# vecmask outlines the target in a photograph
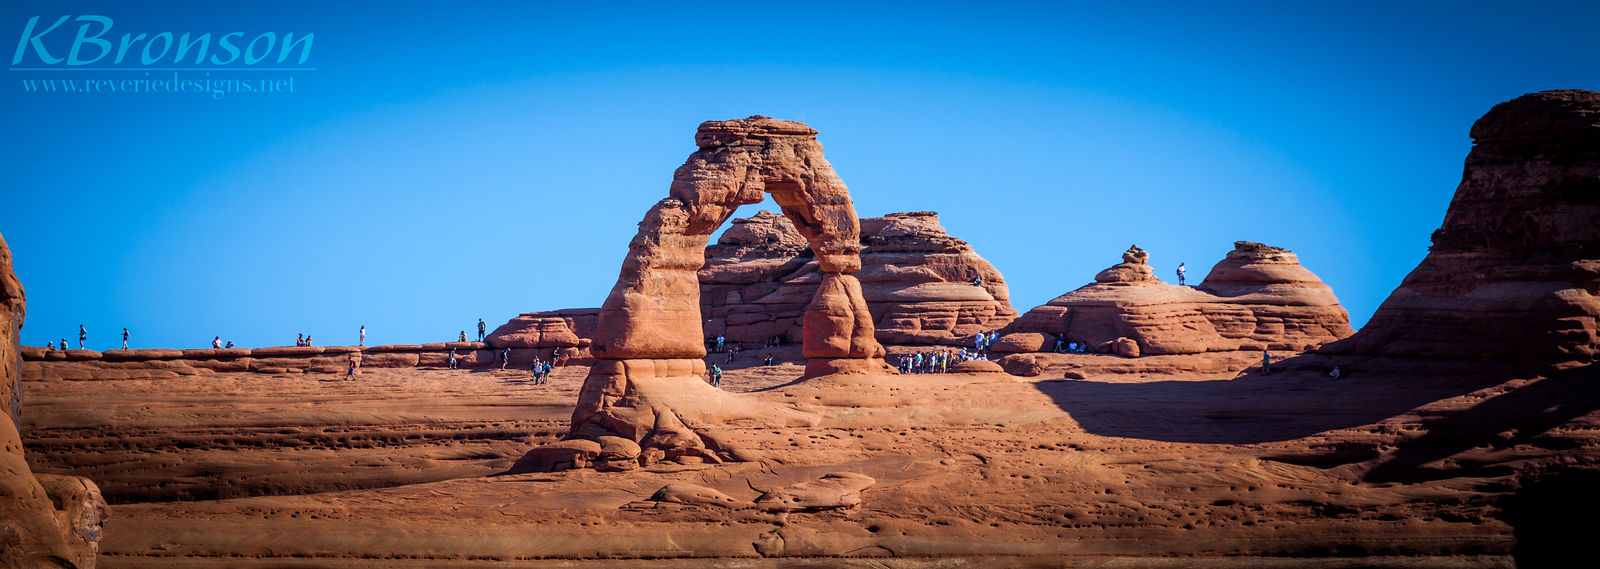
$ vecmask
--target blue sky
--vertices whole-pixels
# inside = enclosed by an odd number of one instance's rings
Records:
[[[524,311],[598,305],[608,292],[640,215],[667,192],[672,172],[691,151],[698,122],[762,114],[813,125],[863,216],[930,209],[1004,273],[1020,312],[1087,283],[1133,242],[1145,247],[1164,280],[1182,260],[1196,279],[1242,239],[1294,249],[1362,324],[1423,255],[1460,178],[1471,123],[1494,104],[1530,91],[1600,87],[1600,52],[1593,43],[1600,5],[1590,2],[1502,3],[970,3],[964,4],[546,3],[298,2],[249,3],[12,2],[0,9],[0,49],[13,56],[29,17],[104,15],[115,21],[106,38],[142,33],[315,33],[311,54],[302,72],[214,71],[212,77],[295,79],[295,93],[27,93],[23,79],[162,77],[147,71],[8,71],[3,97],[6,219],[0,223],[30,300],[23,341],[36,346],[90,328],[90,348],[110,349],[121,326],[132,329],[135,347],[202,347],[216,334],[245,346],[284,344],[307,332],[322,344],[351,343],[363,323],[373,344],[449,340],[481,317],[494,326]],[[43,40],[60,57],[80,24],[71,20]]]

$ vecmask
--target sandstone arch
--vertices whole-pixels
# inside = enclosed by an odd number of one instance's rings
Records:
[[[874,337],[872,318],[854,273],[861,269],[858,219],[847,189],[826,160],[814,130],[802,123],[755,116],[745,119],[702,123],[695,137],[698,148],[675,173],[669,197],[655,204],[645,215],[625,257],[617,283],[602,306],[591,352],[597,360],[584,382],[567,441],[532,451],[516,468],[547,469],[568,461],[579,467],[591,461],[618,468],[668,458],[695,456],[714,461],[735,458],[736,453],[707,433],[705,426],[729,421],[810,422],[803,413],[778,409],[752,409],[746,402],[706,385],[698,278],[709,236],[726,222],[740,205],[760,203],[769,193],[813,249],[824,275],[803,317],[803,353],[808,359],[806,377],[843,372],[893,372],[883,360],[884,350]],[[639,461],[629,453],[644,453]]]

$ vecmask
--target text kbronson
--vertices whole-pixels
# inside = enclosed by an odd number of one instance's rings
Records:
[[[111,65],[122,64],[131,52],[137,54],[139,63],[149,65],[164,61],[181,66],[192,56],[193,65],[228,65],[240,62],[245,65],[255,65],[276,54],[275,64],[283,64],[298,50],[296,65],[304,65],[311,56],[315,33],[307,33],[297,37],[295,32],[285,32],[280,39],[275,32],[263,32],[244,43],[245,32],[231,32],[217,36],[213,52],[213,34],[209,32],[196,36],[187,32],[175,37],[174,32],[144,33],[123,33],[115,43],[106,37],[114,26],[113,18],[100,15],[81,15],[74,18],[78,25],[69,47],[63,43],[70,26],[61,33],[54,33],[73,17],[65,14],[41,30],[39,15],[30,18],[22,31],[11,65],[21,65],[31,51],[43,65],[54,66],[65,63],[65,68],[92,65],[112,55]]]

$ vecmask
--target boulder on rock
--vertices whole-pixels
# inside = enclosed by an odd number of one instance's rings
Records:
[[[1032,354],[1013,354],[1001,358],[997,363],[1003,371],[1012,375],[1024,377],[1034,377],[1043,373],[1046,368],[1045,364],[1039,362],[1037,357]]]
[[[666,485],[659,489],[650,497],[650,501],[698,506],[706,506],[730,509],[743,509],[751,507],[751,503],[738,500],[714,489],[687,483],[674,482]]]
[[[765,492],[753,502],[757,508],[772,512],[792,512],[847,508],[859,505],[862,501],[861,492],[875,484],[875,479],[861,474],[846,472],[838,472],[825,475],[818,480],[794,484]]]
[[[953,373],[1005,373],[1006,371],[1001,364],[993,361],[983,360],[967,360],[950,367],[949,371]]]
[[[514,473],[531,472],[548,472],[576,468],[585,468],[600,455],[602,448],[601,443],[593,440],[577,439],[569,439],[536,447],[526,454],[514,464],[510,471]]]

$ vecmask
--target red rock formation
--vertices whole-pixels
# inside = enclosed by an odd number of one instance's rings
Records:
[[[857,371],[889,371],[882,346],[874,338],[871,316],[854,273],[860,271],[859,223],[847,190],[824,157],[813,130],[803,124],[757,116],[748,119],[702,123],[695,138],[699,148],[675,174],[669,196],[648,210],[625,258],[617,283],[599,311],[591,352],[597,360],[581,390],[569,438],[594,440],[603,436],[623,436],[641,444],[640,462],[683,457],[715,461],[734,457],[731,449],[720,447],[684,422],[685,413],[697,415],[691,423],[717,422],[739,412],[722,391],[706,386],[698,272],[704,264],[707,239],[741,205],[761,202],[769,192],[810,247],[822,272],[819,285],[802,315],[802,341],[808,376]],[[535,449],[521,464],[528,469],[554,464],[549,451]]]
[[[1529,94],[1495,106],[1471,127],[1475,145],[1466,158],[1465,172],[1426,258],[1408,275],[1355,337],[1325,347],[1327,353],[1419,357],[1483,359],[1515,365],[1535,364],[1568,367],[1592,364],[1600,350],[1600,173],[1600,93],[1575,89]]]
[[[1135,246],[1123,254],[1123,262],[1096,274],[1096,281],[1030,311],[1005,329],[992,349],[998,352],[1052,351],[1056,338],[1085,343],[1099,351],[1127,356],[1185,354],[1246,349],[1302,350],[1350,335],[1348,316],[1328,287],[1298,263],[1297,257],[1290,251],[1257,243],[1237,242],[1233,251],[1214,267],[1199,287],[1171,286],[1156,279],[1147,262],[1149,254]]]
[[[598,321],[598,309],[568,309],[552,311],[525,313],[500,326],[487,336],[485,344],[497,348],[571,348],[586,347],[591,344]]]
[[[97,487],[87,479],[63,476],[35,476],[26,462],[19,433],[21,400],[19,333],[27,310],[24,291],[12,268],[12,256],[4,239],[0,236],[0,312],[6,320],[0,327],[0,395],[0,409],[6,417],[0,417],[0,567],[60,567],[93,568],[97,557],[101,522],[107,510]]]
[[[965,344],[974,333],[999,329],[1016,318],[1003,276],[964,241],[948,236],[934,212],[912,212],[862,219],[862,270],[857,273],[879,343],[896,345]],[[796,344],[803,338],[801,319],[823,277],[805,241],[787,218],[764,210],[749,218],[735,219],[716,244],[706,247],[706,264],[699,272],[703,337],[724,336],[729,343],[762,344],[775,336]],[[497,328],[487,339],[490,346],[520,348],[588,345],[597,321],[595,308],[526,313]],[[973,286],[973,279],[981,279],[981,286]]]
[[[862,219],[862,269],[857,276],[874,323],[877,339],[884,344],[954,344],[977,332],[999,329],[1017,316],[1008,301],[1008,290],[1000,273],[965,242],[947,235],[934,212],[912,212]],[[708,264],[699,272],[706,337],[724,335],[729,342],[762,343],[776,335],[793,342],[801,337],[799,320],[802,309],[820,280],[820,269],[804,252],[804,243],[785,218],[763,211],[751,218],[739,220],[707,252]],[[973,286],[974,279],[981,279],[981,286]]]

